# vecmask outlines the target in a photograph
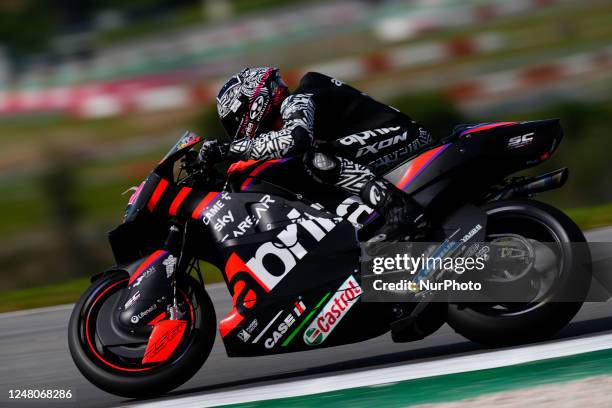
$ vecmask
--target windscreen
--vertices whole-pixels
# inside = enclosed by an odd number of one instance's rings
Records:
[[[187,130],[179,139],[176,144],[172,147],[166,155],[161,161],[160,164],[162,164],[182,150],[187,149],[200,142],[202,138],[194,133]]]

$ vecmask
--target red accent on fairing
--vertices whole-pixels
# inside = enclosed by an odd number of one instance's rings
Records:
[[[250,288],[244,298],[244,303],[243,303],[246,308],[251,308],[255,305],[257,301],[257,297],[256,292],[252,291]]]
[[[155,325],[149,339],[142,363],[145,364],[149,363],[162,362],[168,359],[176,349],[185,332],[186,326],[186,320],[164,320]]]
[[[243,184],[241,186],[241,190],[242,190],[249,186],[253,180],[253,176],[254,177],[265,169],[275,164],[284,162],[288,160],[287,158],[282,158],[284,159],[276,159],[268,160],[264,162],[251,171],[248,178],[244,180]]]
[[[109,366],[113,368],[121,371],[132,372],[140,372],[150,370],[157,366],[146,367],[142,368],[127,368],[118,366],[111,363],[107,361],[97,352],[92,343],[89,334],[89,326],[90,314],[98,300],[107,292],[114,287],[126,281],[128,279],[124,279],[117,282],[111,285],[107,288],[99,295],[95,299],[90,308],[90,310],[86,319],[85,330],[85,337],[90,349],[97,358],[104,363]]]
[[[240,161],[232,163],[229,167],[227,171],[227,175],[228,174],[235,172],[242,172],[258,162],[257,160],[247,160],[245,161]]]
[[[492,123],[484,125],[474,127],[466,130],[461,133],[461,136],[465,136],[464,135],[473,133],[490,129],[502,126],[512,125],[518,123],[516,122],[498,122],[496,123]]]
[[[169,251],[161,250],[157,250],[148,257],[138,268],[135,272],[130,278],[128,284],[130,284],[148,267],[160,257],[166,254]]]
[[[244,318],[237,310],[236,305],[236,301],[240,293],[243,291],[245,282],[241,281],[237,281],[231,289],[233,296],[233,307],[231,311],[219,324],[219,330],[222,337],[223,337],[233,330]],[[271,291],[257,276],[236,253],[232,253],[228,259],[225,268],[225,275],[228,282],[231,282],[232,277],[237,273],[241,272],[245,272],[252,276],[255,281],[267,292]],[[255,292],[249,289],[245,297],[243,306],[249,308],[254,306],[257,300]]]
[[[271,291],[270,290],[249,267],[236,253],[232,253],[228,259],[225,268],[225,274],[228,282],[230,282],[234,275],[239,272],[245,272],[252,276],[255,281],[267,292]]]
[[[147,325],[152,326],[154,326],[166,317],[166,312],[162,312],[158,315],[148,323],[147,324]]]
[[[219,330],[222,337],[224,337],[234,329],[244,318],[243,316],[239,314],[235,307],[234,307],[230,313],[222,320],[220,321],[219,326]]]
[[[249,174],[249,176],[254,177],[266,168],[272,165],[277,163],[286,161],[286,159],[274,159],[272,160],[268,160],[257,167]]]
[[[171,204],[169,211],[169,215],[175,216],[177,213],[178,209],[186,197],[192,190],[192,188],[188,187],[183,187],[176,196]]]
[[[210,192],[202,199],[195,209],[192,214],[192,218],[197,219],[199,219],[203,210],[221,193],[217,192]]]
[[[254,178],[247,177],[243,182],[240,188],[240,190],[244,190],[245,189],[252,183],[253,179]]]
[[[406,172],[399,181],[396,185],[399,189],[403,189],[414,180],[415,177],[434,159],[451,144],[446,144],[430,150],[425,152],[413,159],[408,168]]]
[[[147,204],[148,209],[152,212],[157,204],[163,193],[167,187],[169,183],[166,179],[161,179],[159,183],[156,187],[152,195]]]
[[[202,137],[198,136],[195,134],[190,132],[190,136],[192,139],[181,145],[179,145],[179,149],[182,150],[188,147],[190,147],[198,143],[203,140]]]

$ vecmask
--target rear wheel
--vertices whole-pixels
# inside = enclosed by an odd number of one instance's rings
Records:
[[[123,289],[127,287],[128,277],[125,273],[116,273],[97,279],[82,296],[75,306],[70,319],[68,333],[69,347],[73,360],[83,375],[96,386],[110,393],[131,398],[158,395],[177,387],[193,376],[205,362],[212,348],[216,331],[216,320],[212,302],[200,283],[190,277],[179,283],[177,301],[183,319],[187,322],[184,336],[171,356],[165,362],[143,364],[142,360],[146,347],[148,336],[143,337],[124,335],[124,341],[105,345],[99,333],[106,326],[114,324],[110,312],[116,305]]]
[[[496,304],[490,303],[450,304],[448,310],[448,323],[456,332],[473,341],[490,346],[502,346],[540,340],[551,336],[563,328],[578,312],[588,292],[591,280],[590,265],[590,254],[586,245],[584,236],[575,223],[560,211],[546,204],[530,200],[493,202],[485,207],[487,214],[487,241],[514,240],[519,247],[522,243],[533,243],[532,247],[543,251],[547,266],[531,265],[529,276],[506,276],[509,285],[514,284],[520,280],[526,282],[525,289],[533,299],[521,303],[513,302]]]

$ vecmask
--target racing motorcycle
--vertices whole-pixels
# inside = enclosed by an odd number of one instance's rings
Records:
[[[202,367],[212,349],[217,327],[213,303],[206,291],[201,269],[219,268],[232,298],[232,311],[217,324],[228,356],[257,356],[318,349],[361,341],[390,332],[395,342],[415,341],[430,335],[446,323],[464,337],[489,347],[539,340],[552,335],[565,326],[579,310],[590,285],[587,255],[569,244],[586,242],[580,230],[562,211],[530,198],[533,194],[563,186],[569,173],[566,168],[536,177],[510,177],[513,173],[539,164],[548,159],[563,139],[559,120],[461,125],[426,151],[380,173],[424,207],[430,221],[424,240],[448,243],[450,237],[463,237],[462,241],[501,242],[513,245],[512,260],[529,266],[516,275],[505,270],[493,279],[497,285],[518,285],[531,297],[521,302],[443,302],[414,297],[388,303],[365,302],[359,271],[365,232],[382,218],[355,196],[334,187],[317,183],[305,173],[300,158],[235,162],[223,176],[211,165],[203,165],[194,147],[203,139],[187,131],[131,195],[122,224],[108,234],[116,265],[91,278],[91,285],[76,304],[70,319],[68,337],[71,355],[81,373],[101,390],[127,397],[142,397],[163,394],[188,380]],[[551,267],[538,268],[525,260],[541,242],[552,250]],[[569,291],[573,294],[571,301],[564,301]]]

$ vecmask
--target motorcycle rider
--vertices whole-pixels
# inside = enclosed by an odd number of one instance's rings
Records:
[[[363,202],[383,215],[384,223],[372,241],[411,239],[424,219],[422,209],[412,198],[375,173],[392,166],[432,144],[432,138],[428,132],[406,115],[335,79],[322,74],[311,72],[303,76],[297,89],[291,94],[278,69],[272,67],[246,68],[230,78],[222,87],[216,100],[219,118],[230,139],[231,143],[204,142],[200,154],[200,160],[216,160],[226,157],[238,160],[263,160],[302,155],[308,173],[318,182],[332,184],[359,196]]]

